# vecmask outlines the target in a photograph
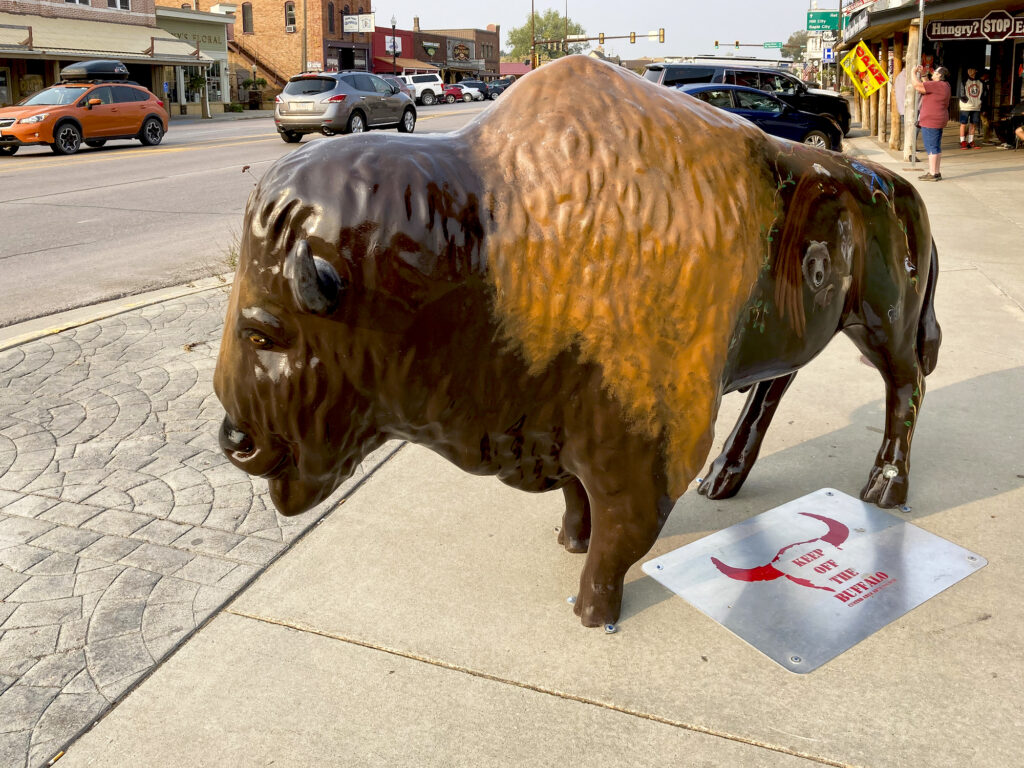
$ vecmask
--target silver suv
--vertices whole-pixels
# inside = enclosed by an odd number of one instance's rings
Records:
[[[275,125],[284,142],[297,143],[306,133],[321,133],[328,135],[363,132],[372,128],[396,127],[401,132],[410,133],[414,131],[416,120],[416,110],[411,97],[377,76],[364,71],[305,73],[292,77],[275,100]]]

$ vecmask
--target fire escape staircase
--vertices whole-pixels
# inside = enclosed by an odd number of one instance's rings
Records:
[[[271,89],[276,90],[281,90],[288,81],[288,77],[282,75],[276,69],[260,59],[258,55],[248,49],[235,40],[228,40],[227,43],[229,51],[237,54],[247,61],[250,67],[255,66],[261,72],[265,74]]]

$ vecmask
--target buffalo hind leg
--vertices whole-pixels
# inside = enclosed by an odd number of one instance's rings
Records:
[[[909,343],[898,343],[891,338],[887,344],[873,344],[868,331],[859,326],[845,330],[859,349],[874,365],[882,375],[886,388],[886,421],[884,438],[865,486],[861,492],[861,499],[885,509],[905,505],[908,496],[911,442],[925,391],[925,378],[917,359],[912,335]]]
[[[619,465],[617,469],[610,469],[608,462],[596,461],[595,472],[584,478],[590,498],[590,509],[593,523],[587,555],[574,608],[584,625],[590,627],[613,625],[619,620],[625,576],[629,568],[648,552],[655,542],[673,506],[673,501],[668,495],[664,472],[660,467],[661,462],[650,453],[646,460],[638,455],[642,449],[631,455],[619,453],[608,457]],[[601,473],[602,464],[608,471]]]
[[[571,482],[562,488],[566,506],[558,536],[558,542],[568,551],[574,553],[587,553],[591,530],[591,522],[589,501],[583,485],[578,478],[574,477]]]
[[[699,493],[711,499],[731,498],[739,491],[756,461],[766,432],[777,409],[783,395],[795,377],[796,372],[775,378],[758,382],[750,392],[743,410],[732,432],[727,439],[721,453],[712,464],[698,489]]]

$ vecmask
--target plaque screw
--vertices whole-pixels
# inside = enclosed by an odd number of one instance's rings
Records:
[[[803,661],[801,657],[796,655],[794,655],[790,657],[790,662],[798,664],[803,662],[801,661]]]
[[[832,496],[835,494],[831,491],[826,491],[826,496]]]
[[[567,603],[570,604],[575,604],[576,600],[576,596],[569,596],[567,599]]]
[[[911,507],[908,505],[902,505],[900,508],[902,512],[907,513],[911,512]]]
[[[967,555],[967,560],[971,562],[977,562],[978,558],[976,556],[970,555],[968,557]]]
[[[656,564],[655,568],[660,571],[661,569],[662,571],[664,566],[661,564]]]
[[[617,632],[618,628],[616,624],[605,624],[604,627],[604,631],[608,634],[612,634]]]

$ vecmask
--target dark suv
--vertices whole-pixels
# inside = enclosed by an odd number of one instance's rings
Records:
[[[694,83],[725,83],[746,86],[769,92],[796,109],[830,118],[838,124],[844,135],[848,135],[851,121],[849,104],[843,97],[833,92],[809,88],[792,74],[782,71],[757,67],[728,64],[674,64],[654,63],[646,66],[643,78],[656,83],[672,87]]]

